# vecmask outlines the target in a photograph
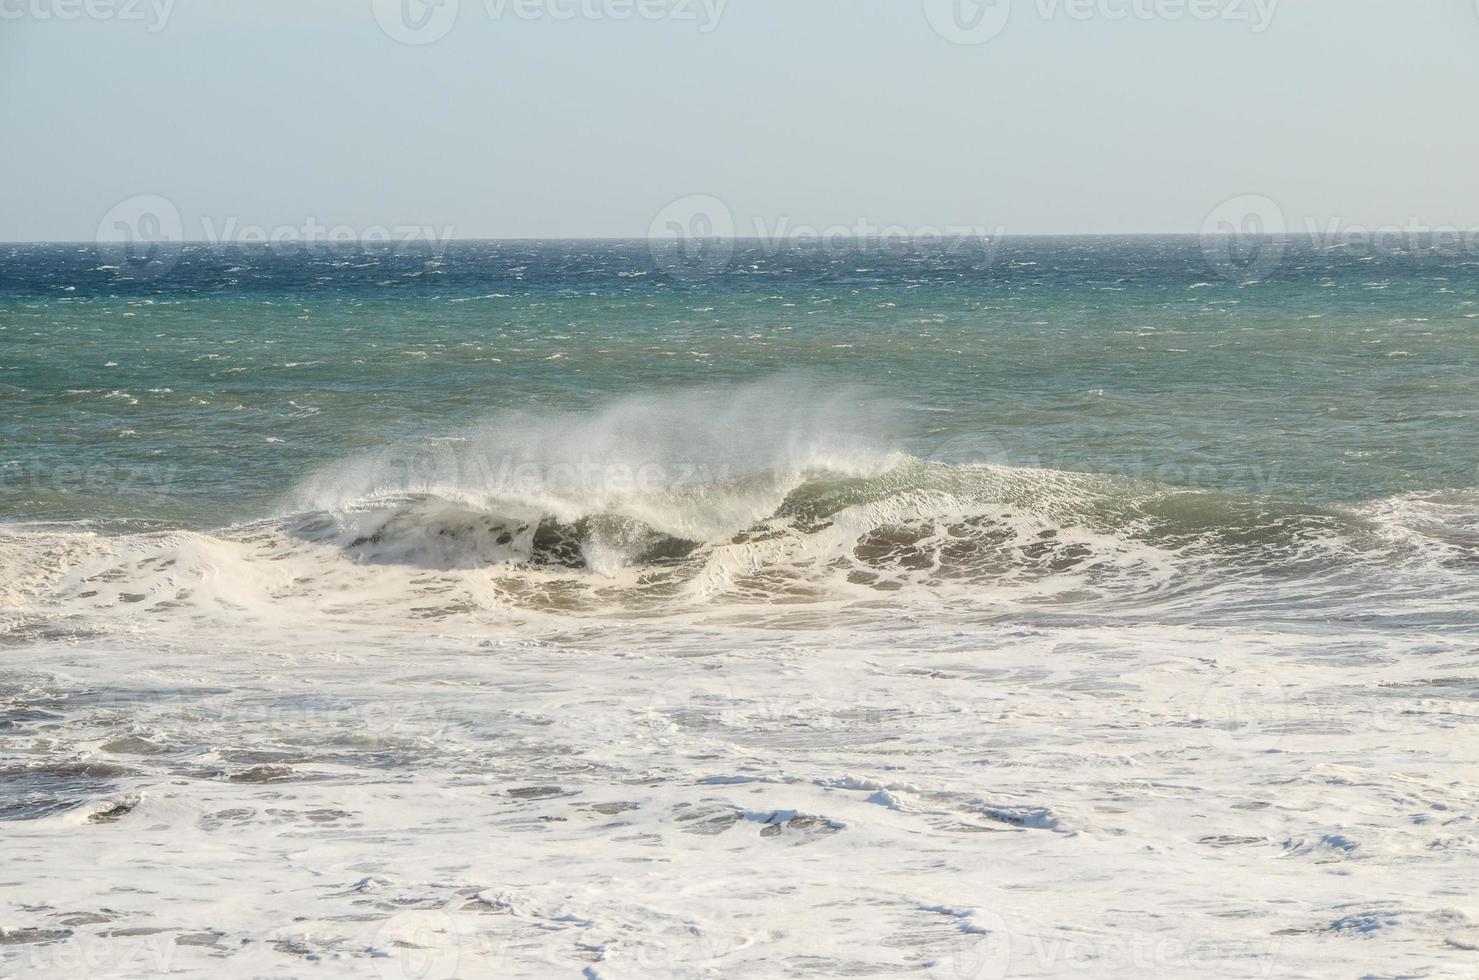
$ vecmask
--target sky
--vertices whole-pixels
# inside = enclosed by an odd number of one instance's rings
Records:
[[[1474,0],[994,0],[591,0],[295,0],[0,0],[0,241],[91,241],[118,210],[163,199],[187,240],[306,228],[429,229],[458,238],[640,237],[694,206],[723,233],[763,236],[799,230],[988,228],[1006,234],[1199,232],[1233,199],[1273,203],[1287,226],[1479,228],[1479,124],[1479,4]]]

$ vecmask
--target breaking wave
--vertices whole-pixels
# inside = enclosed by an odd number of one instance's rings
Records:
[[[1086,615],[1159,620],[1280,616],[1354,618],[1472,614],[1472,576],[1479,567],[1479,495],[1403,498],[1350,509],[1316,509],[1061,471],[943,465],[907,457],[871,477],[812,470],[785,481],[694,488],[639,507],[541,506],[526,497],[471,501],[426,494],[362,498],[340,509],[305,512],[209,533],[175,531],[111,534],[73,529],[7,530],[4,609],[51,613],[274,620],[289,612],[313,619],[411,621],[516,612],[650,615],[808,602],[1010,616]],[[700,533],[685,512],[686,493],[712,514],[734,515],[734,524]]]
[[[626,399],[587,414],[529,413],[505,416],[465,432],[346,459],[308,475],[273,518],[215,531],[11,527],[6,529],[0,609],[12,632],[120,618],[135,625],[152,621],[346,623],[484,622],[512,615],[762,615],[762,608],[795,610],[813,604],[875,616],[1092,617],[1117,621],[1344,620],[1420,623],[1431,617],[1475,619],[1473,577],[1479,561],[1479,492],[1460,491],[1337,508],[1199,491],[1104,475],[925,459],[897,451],[897,408],[843,391],[817,395],[782,381],[729,392]]]

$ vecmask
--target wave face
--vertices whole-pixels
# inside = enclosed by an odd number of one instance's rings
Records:
[[[886,448],[895,408],[845,389],[809,392],[800,378],[705,392],[691,391],[621,399],[588,414],[509,412],[448,438],[400,445],[326,466],[306,479],[289,498],[295,512],[384,510],[386,499],[433,498],[510,525],[537,525],[546,519],[565,524],[642,525],[659,534],[700,542],[736,532],[772,515],[809,474],[867,477],[891,466],[894,456]],[[429,522],[457,519],[425,502],[421,513]],[[358,539],[380,530],[352,520],[347,530]]]
[[[7,529],[4,605],[15,629],[209,626],[238,620],[385,626],[435,619],[446,629],[519,615],[752,617],[795,623],[811,610],[866,619],[926,613],[943,618],[1197,622],[1476,622],[1471,579],[1479,558],[1479,492],[1409,495],[1354,505],[1321,506],[1062,470],[925,459],[889,448],[900,407],[843,389],[820,393],[785,379],[728,391],[621,399],[591,413],[508,413],[447,436],[393,446],[320,467],[285,497],[276,516],[209,532],[56,526]]]

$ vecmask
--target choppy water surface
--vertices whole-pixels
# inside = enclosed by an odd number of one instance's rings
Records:
[[[983,253],[942,243],[773,248],[740,242],[723,266],[677,269],[642,243],[453,243],[446,252],[185,247],[143,267],[117,266],[87,246],[8,246],[0,255],[0,692],[4,754],[0,823],[27,851],[1,886],[0,954],[35,972],[139,974],[203,965],[244,975],[377,968],[392,975],[1018,975],[1109,974],[1316,975],[1400,963],[1438,973],[1473,967],[1473,792],[1456,774],[1471,763],[1479,561],[1479,262],[1420,242],[1381,252],[1295,241],[1259,276],[1223,276],[1194,239],[1016,239]]]

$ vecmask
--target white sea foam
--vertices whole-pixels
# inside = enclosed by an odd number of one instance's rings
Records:
[[[590,625],[527,617],[458,637],[434,619],[397,638],[328,631],[291,620],[268,632],[258,623],[191,642],[154,633],[33,645],[5,695],[52,717],[45,736],[25,739],[6,763],[8,780],[34,779],[36,816],[5,825],[20,862],[0,896],[10,901],[7,971],[45,976],[205,971],[231,976],[315,972],[401,976],[774,976],[778,965],[809,975],[1030,976],[1278,976],[1368,972],[1386,962],[1457,976],[1472,962],[1474,794],[1447,774],[1469,744],[1472,651],[1442,635],[1209,630],[1197,627],[953,627],[896,616],[885,628],[658,622]],[[26,881],[26,862],[46,871],[45,897]]]

